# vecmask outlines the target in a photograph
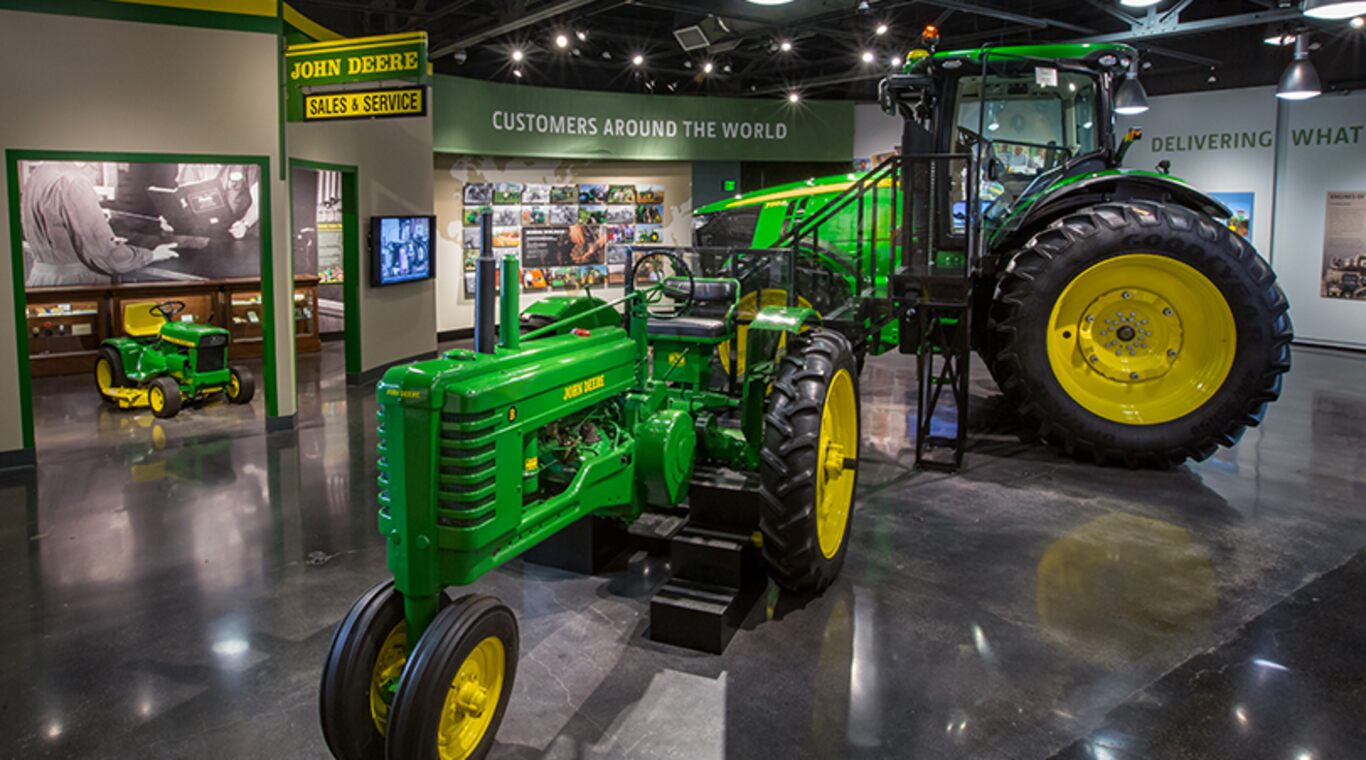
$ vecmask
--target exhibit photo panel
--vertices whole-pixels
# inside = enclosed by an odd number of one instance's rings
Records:
[[[239,426],[244,420],[263,419],[273,402],[272,313],[261,293],[272,276],[268,160],[262,157],[7,151],[11,227],[21,369],[28,381],[27,416],[48,419],[79,420],[93,417],[98,428],[146,427],[147,418],[157,418],[156,427],[188,410],[196,417],[217,418],[205,428]],[[85,436],[89,432],[81,425],[39,425],[46,437]],[[313,284],[300,281],[298,289],[311,292]]]

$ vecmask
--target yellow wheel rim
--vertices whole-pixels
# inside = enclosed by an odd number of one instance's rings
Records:
[[[236,399],[240,391],[240,382],[236,374],[231,374],[226,390],[226,394],[229,399]]]
[[[1074,278],[1055,302],[1048,325],[1047,352],[1053,374],[1068,395],[1089,412],[1108,420],[1133,425],[1159,424],[1180,418],[1203,406],[1220,388],[1231,370],[1236,351],[1236,325],[1225,297],[1209,279],[1192,267],[1169,257],[1151,254],[1125,254],[1095,264]]]
[[[406,622],[401,622],[391,630],[382,643],[373,668],[369,694],[369,701],[372,720],[381,735],[386,735],[392,692],[388,687],[399,679],[407,659],[407,647]]]
[[[154,386],[150,389],[148,397],[149,405],[154,412],[159,412],[163,410],[165,405],[165,399],[163,391],[158,386]]]
[[[491,635],[479,642],[462,663],[452,683],[443,706],[438,732],[438,752],[441,760],[464,760],[471,756],[482,740],[493,720],[502,692],[506,670],[506,652],[502,641]]]
[[[113,385],[112,368],[109,361],[104,358],[98,358],[96,366],[96,379],[99,390],[103,395],[111,395]]]
[[[823,407],[819,437],[816,482],[816,512],[818,541],[823,557],[832,559],[840,549],[847,526],[853,493],[856,467],[846,467],[846,461],[856,459],[858,448],[858,426],[857,409],[852,378],[847,370],[839,369],[829,385]]]
[[[746,364],[748,325],[756,316],[759,310],[765,307],[787,305],[787,292],[780,289],[770,288],[759,291],[751,291],[743,295],[736,306],[734,317],[737,323],[736,336],[737,375],[744,373]],[[724,371],[729,373],[731,341],[727,340],[717,347],[719,361]],[[811,303],[799,295],[796,300],[797,305],[804,308],[811,308]],[[785,344],[786,332],[780,336],[780,348]]]

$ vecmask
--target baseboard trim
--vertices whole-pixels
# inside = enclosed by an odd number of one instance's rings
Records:
[[[268,416],[266,419],[266,429],[268,433],[287,431],[294,430],[297,426],[297,415],[294,414],[279,416]]]
[[[0,470],[36,467],[36,450],[32,448],[23,448],[21,449],[0,452]]]
[[[359,373],[348,372],[346,376],[347,385],[354,386],[366,385],[377,381],[389,368],[399,365],[436,358],[437,351],[429,351],[409,357],[396,360]]]
[[[467,327],[463,328],[459,328],[443,331],[439,331],[437,336],[438,342],[448,342],[460,340],[465,340],[473,338],[474,331],[473,327]]]

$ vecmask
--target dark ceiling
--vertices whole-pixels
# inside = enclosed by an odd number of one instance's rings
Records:
[[[890,59],[912,46],[924,24],[934,23],[943,31],[941,48],[1091,39],[1124,40],[1145,51],[1145,84],[1151,94],[1274,84],[1291,56],[1291,49],[1267,45],[1262,40],[1279,29],[1308,28],[1316,46],[1312,55],[1328,90],[1366,87],[1365,32],[1344,21],[1322,22],[1303,18],[1291,0],[1163,0],[1151,11],[1122,7],[1117,0],[800,0],[770,7],[741,0],[296,0],[294,6],[342,34],[356,36],[421,29],[428,31],[431,59],[437,73],[548,86],[642,92],[776,97],[796,89],[805,97],[873,100],[877,81],[891,68]],[[712,43],[707,48],[684,51],[673,31],[700,24]],[[560,49],[554,39],[563,33],[570,44]],[[865,50],[876,54],[874,64],[862,61]],[[790,53],[778,48],[783,39],[793,44]],[[631,64],[635,55],[643,56],[643,66]],[[524,59],[515,63],[512,52],[521,51]]]

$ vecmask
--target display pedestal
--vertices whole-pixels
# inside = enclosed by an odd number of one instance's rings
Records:
[[[747,617],[767,586],[767,575],[760,551],[753,538],[758,526],[759,498],[757,477],[724,470],[699,470],[692,485],[688,523],[671,538],[671,577],[651,598],[649,636],[652,640],[720,655]]]
[[[626,550],[628,546],[627,528],[622,522],[589,515],[569,525],[539,543],[523,555],[524,562],[586,575],[597,574]]]

